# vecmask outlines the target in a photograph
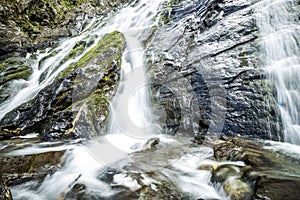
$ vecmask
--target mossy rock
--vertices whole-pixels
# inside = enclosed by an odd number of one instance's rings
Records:
[[[83,68],[88,66],[86,65],[92,65],[90,64],[97,65],[106,67],[110,67],[110,65],[114,60],[116,61],[120,61],[122,57],[118,56],[114,56],[114,51],[118,50],[119,49],[123,49],[124,43],[124,38],[120,32],[116,31],[106,35],[99,41],[97,45],[90,50],[77,62],[72,65],[67,69],[61,73],[60,78],[63,78],[73,70],[77,68]],[[66,57],[66,59],[75,57],[74,56],[74,54],[77,55],[82,52],[82,45],[77,45]],[[107,59],[103,59],[104,56]],[[98,56],[101,55],[101,57]],[[110,49],[109,51],[107,50]]]
[[[0,85],[2,85],[8,82],[13,80],[22,79],[27,80],[32,73],[32,70],[28,65],[24,59],[18,58],[11,58],[4,61],[4,62],[0,64]]]
[[[40,134],[42,139],[46,140],[50,139],[88,137],[99,134],[105,131],[109,108],[109,103],[116,91],[120,75],[120,71],[122,54],[125,43],[125,37],[119,32],[115,31],[102,37],[94,47],[85,53],[79,61],[73,64],[59,75],[52,84],[44,89],[32,100],[20,106],[6,115],[0,122],[1,134],[2,138],[25,134],[35,132]],[[78,48],[82,48],[79,44]]]
[[[86,24],[86,20],[82,20],[87,16],[106,15],[119,6],[122,6],[127,0],[114,0],[116,1],[102,0],[97,1],[91,0],[59,0],[55,1],[39,0],[2,0],[1,3],[0,34],[0,61],[14,55],[20,55],[25,56],[27,52],[31,52],[51,46],[60,38],[73,35],[76,35],[83,30]]]

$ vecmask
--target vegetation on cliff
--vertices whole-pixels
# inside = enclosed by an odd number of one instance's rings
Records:
[[[124,0],[116,0],[112,1],[108,0],[57,0],[53,1],[41,0],[2,0],[0,7],[0,61],[13,55],[24,55],[37,49],[42,48],[42,49],[55,43],[59,38],[74,35],[83,29],[88,22],[88,18],[94,15],[105,15],[126,1]]]

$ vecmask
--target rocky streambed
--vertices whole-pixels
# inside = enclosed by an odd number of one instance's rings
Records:
[[[227,137],[220,139],[209,137],[200,139],[168,137],[168,143],[163,136],[160,142],[159,138],[150,140],[145,149],[131,154],[127,158],[112,165],[107,165],[97,170],[96,179],[103,184],[98,189],[87,186],[86,180],[80,178],[66,190],[65,199],[185,199],[276,199],[295,199],[299,195],[300,173],[298,166],[300,161],[299,147],[291,145],[288,150],[285,143],[276,142]],[[16,139],[0,143],[7,148],[2,149],[0,158],[2,179],[1,195],[6,199],[11,199],[8,187],[12,187],[12,194],[19,199],[30,198],[25,191],[30,188],[39,191],[39,187],[44,184],[44,180],[53,176],[65,167],[70,153],[80,147],[83,141],[66,145],[63,149],[64,143],[46,145],[38,142],[34,144],[33,139]],[[11,147],[21,144],[28,142],[28,146],[23,145],[17,149]],[[40,153],[34,152],[34,146],[39,147]],[[52,185],[46,185],[45,188],[51,189]],[[63,180],[67,174],[61,174]]]

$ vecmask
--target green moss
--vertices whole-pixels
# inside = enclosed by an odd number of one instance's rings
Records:
[[[175,7],[179,5],[182,1],[183,0],[169,0],[169,1],[164,3],[164,10],[161,15],[159,19],[159,25],[162,26],[166,25],[167,24],[171,21],[170,11]]]
[[[0,64],[0,85],[2,85],[12,80],[17,79],[23,79],[27,80],[30,75],[32,74],[32,70],[29,66],[25,65],[25,61],[20,60],[16,58],[11,58],[7,60]]]
[[[69,60],[73,59],[78,56],[84,52],[86,43],[79,44],[79,43],[75,45],[75,46],[69,54],[65,56],[61,63],[62,64]]]
[[[9,67],[15,65],[20,65],[24,63],[16,58],[10,58],[4,61],[4,62],[0,64],[0,73],[1,73]]]
[[[167,17],[167,13],[163,14],[162,13],[160,20],[159,21],[161,26],[169,23],[170,21],[170,19],[171,18]]]
[[[98,133],[96,124],[99,124],[101,128],[105,128],[105,123],[101,123],[106,120],[108,116],[109,103],[111,99],[112,95],[107,95],[106,92],[114,91],[118,82],[122,53],[125,42],[123,35],[119,32],[116,31],[104,36],[92,49],[87,52],[83,56],[78,62],[73,64],[61,74],[60,78],[63,78],[77,68],[84,68],[85,78],[96,74],[99,76],[99,81],[95,89],[89,94],[83,94],[85,97],[72,102],[72,104],[63,110],[72,110],[77,112],[77,117],[75,121],[73,121],[73,126],[70,130],[71,133],[78,122],[80,124],[80,119],[84,119],[84,121],[90,125],[90,134],[96,134]],[[81,77],[77,77],[74,81],[74,85],[81,84],[85,84]],[[78,45],[77,49],[83,46]],[[71,51],[69,55],[74,55]],[[74,50],[74,54],[78,51]],[[111,64],[115,63],[115,65]]]
[[[119,49],[123,49],[124,44],[125,42],[124,37],[120,32],[116,31],[106,35],[101,39],[100,40],[96,46],[91,49],[77,62],[73,64],[68,68],[62,72],[59,78],[62,78],[66,76],[75,69],[78,68],[83,68],[85,67],[92,62],[96,65],[104,67],[109,67],[113,60],[121,60],[121,55],[115,55],[114,51]]]
[[[30,75],[31,75],[32,71],[28,66],[22,66],[18,67],[17,71],[10,74],[6,75],[0,79],[0,84],[1,84],[5,83],[14,79],[22,79],[27,80]]]
[[[241,51],[239,55],[238,54],[238,58],[240,61],[240,67],[247,67],[249,65],[248,62],[248,57],[246,52]]]

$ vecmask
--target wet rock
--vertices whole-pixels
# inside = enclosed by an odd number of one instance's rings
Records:
[[[60,165],[63,154],[64,156],[64,151],[58,151],[56,152],[49,152],[38,154],[19,156],[10,156],[0,157],[0,173],[6,178],[8,185],[15,185],[23,183],[32,180],[41,180],[48,174],[56,170]]]
[[[202,170],[211,171],[215,170],[217,167],[217,165],[211,164],[204,164],[206,165],[202,165],[198,167],[198,170]]]
[[[18,79],[22,79],[27,80],[28,78],[31,74],[32,73],[32,69],[28,66],[25,64],[27,64],[25,59],[19,58],[10,58],[0,64],[0,85],[2,85],[10,81]]]
[[[99,134],[105,129],[106,125],[105,121],[107,120],[110,100],[114,94],[120,75],[121,58],[125,40],[122,34],[116,31],[103,37],[96,46],[86,53],[78,62],[73,64],[59,75],[60,76],[50,85],[41,91],[35,98],[28,102],[21,105],[6,115],[0,122],[0,139],[20,135],[24,135],[30,133],[39,133],[42,140],[46,140],[62,138],[69,138],[88,137]]]
[[[267,199],[278,200],[284,199],[289,200],[293,200],[298,198],[300,194],[299,187],[300,189],[300,179],[299,177],[285,176],[274,176],[270,175],[272,176],[260,176],[257,181],[256,186],[256,193],[257,199],[262,199],[269,200]]]
[[[66,194],[65,198],[62,199],[67,200],[98,200],[105,199],[98,196],[91,191],[87,191],[86,188],[87,187],[83,184],[75,184],[70,191]]]
[[[1,176],[0,179],[0,199],[3,200],[12,200],[12,198],[11,193],[9,189],[3,180]]]
[[[227,164],[229,165],[222,165],[216,168],[213,173],[211,179],[212,182],[220,182],[218,183],[224,182],[231,177],[236,177],[240,175],[241,171],[240,167],[236,166],[237,165],[233,165]]]
[[[155,148],[156,145],[159,144],[160,140],[159,138],[152,138],[148,140],[144,145],[142,149],[142,151],[149,150]]]
[[[23,58],[13,57],[11,58],[6,60],[0,64],[0,103],[4,102],[6,100],[11,96],[14,94],[13,91],[18,89],[18,84],[14,83],[17,81],[21,81],[28,80],[29,76],[32,74],[32,70],[29,66],[31,61]]]
[[[138,199],[141,200],[153,199],[157,200],[162,199],[166,199],[170,200],[172,199],[176,200],[183,199],[189,199],[187,195],[181,193],[173,186],[167,183],[163,183],[159,184],[155,184],[155,187],[151,186],[146,187],[141,190],[140,195]]]
[[[299,175],[300,173],[298,168],[299,160],[279,152],[275,153],[264,148],[265,143],[239,138],[232,138],[228,137],[223,141],[215,145],[214,150],[215,156],[218,161],[242,161],[246,164],[246,168],[242,167],[222,165],[225,167],[219,168],[213,172],[212,181],[222,182],[225,180],[232,180],[227,184],[223,184],[224,191],[232,195],[232,198],[241,194],[246,194],[247,188],[244,183],[248,184],[253,191],[253,193],[247,193],[258,199],[276,199],[289,199],[293,200],[297,196],[299,196],[299,189],[298,191],[300,180]],[[245,199],[249,198],[249,195],[238,198],[236,199]],[[235,187],[237,193],[233,192]],[[234,186],[236,183],[237,187]]]
[[[98,1],[90,0],[70,1],[72,0],[62,0],[50,2],[45,0],[41,0],[37,1],[33,0],[22,0],[15,2],[16,1],[3,0],[1,5],[0,12],[0,61],[14,55],[21,56],[26,55],[27,52],[31,52],[37,49],[44,49],[47,47],[55,44],[58,38],[75,35],[84,29],[90,18],[96,15],[105,15],[119,6],[123,4],[126,0],[116,0],[112,1],[102,0]]]
[[[258,167],[267,166],[271,166],[275,163],[276,163],[280,162],[276,156],[271,152],[262,148],[261,144],[257,143],[252,142],[254,141],[249,140],[234,138],[232,138],[228,140],[230,141],[225,142],[221,142],[220,144],[214,146],[214,154],[217,160],[221,160],[223,161],[227,160],[236,161],[241,161],[245,162],[245,164],[252,166]]]
[[[157,116],[164,116],[159,120],[168,134],[185,134],[191,136],[204,134],[217,135],[224,134],[230,136],[240,135],[242,136],[278,140],[282,138],[279,123],[276,117],[279,113],[273,95],[274,87],[265,78],[262,69],[262,62],[257,55],[259,51],[259,44],[255,13],[252,6],[257,1],[241,1],[214,0],[204,1],[195,0],[191,1],[182,1],[167,8],[163,18],[168,17],[167,23],[163,23],[157,29],[154,37],[149,40],[148,53],[148,68],[149,76],[153,84],[152,89],[153,101],[159,112]]]
[[[254,194],[254,181],[249,178],[243,178],[247,176],[248,171],[248,167],[242,167],[230,164],[226,164],[218,167],[212,172],[211,180],[213,183],[217,183],[221,184],[221,186],[224,192],[232,198],[230,199],[237,200],[250,200],[253,198]]]
[[[253,199],[253,190],[250,185],[240,179],[237,179],[231,178],[224,183],[223,187],[225,192],[230,195],[231,199],[234,200],[249,200]]]

